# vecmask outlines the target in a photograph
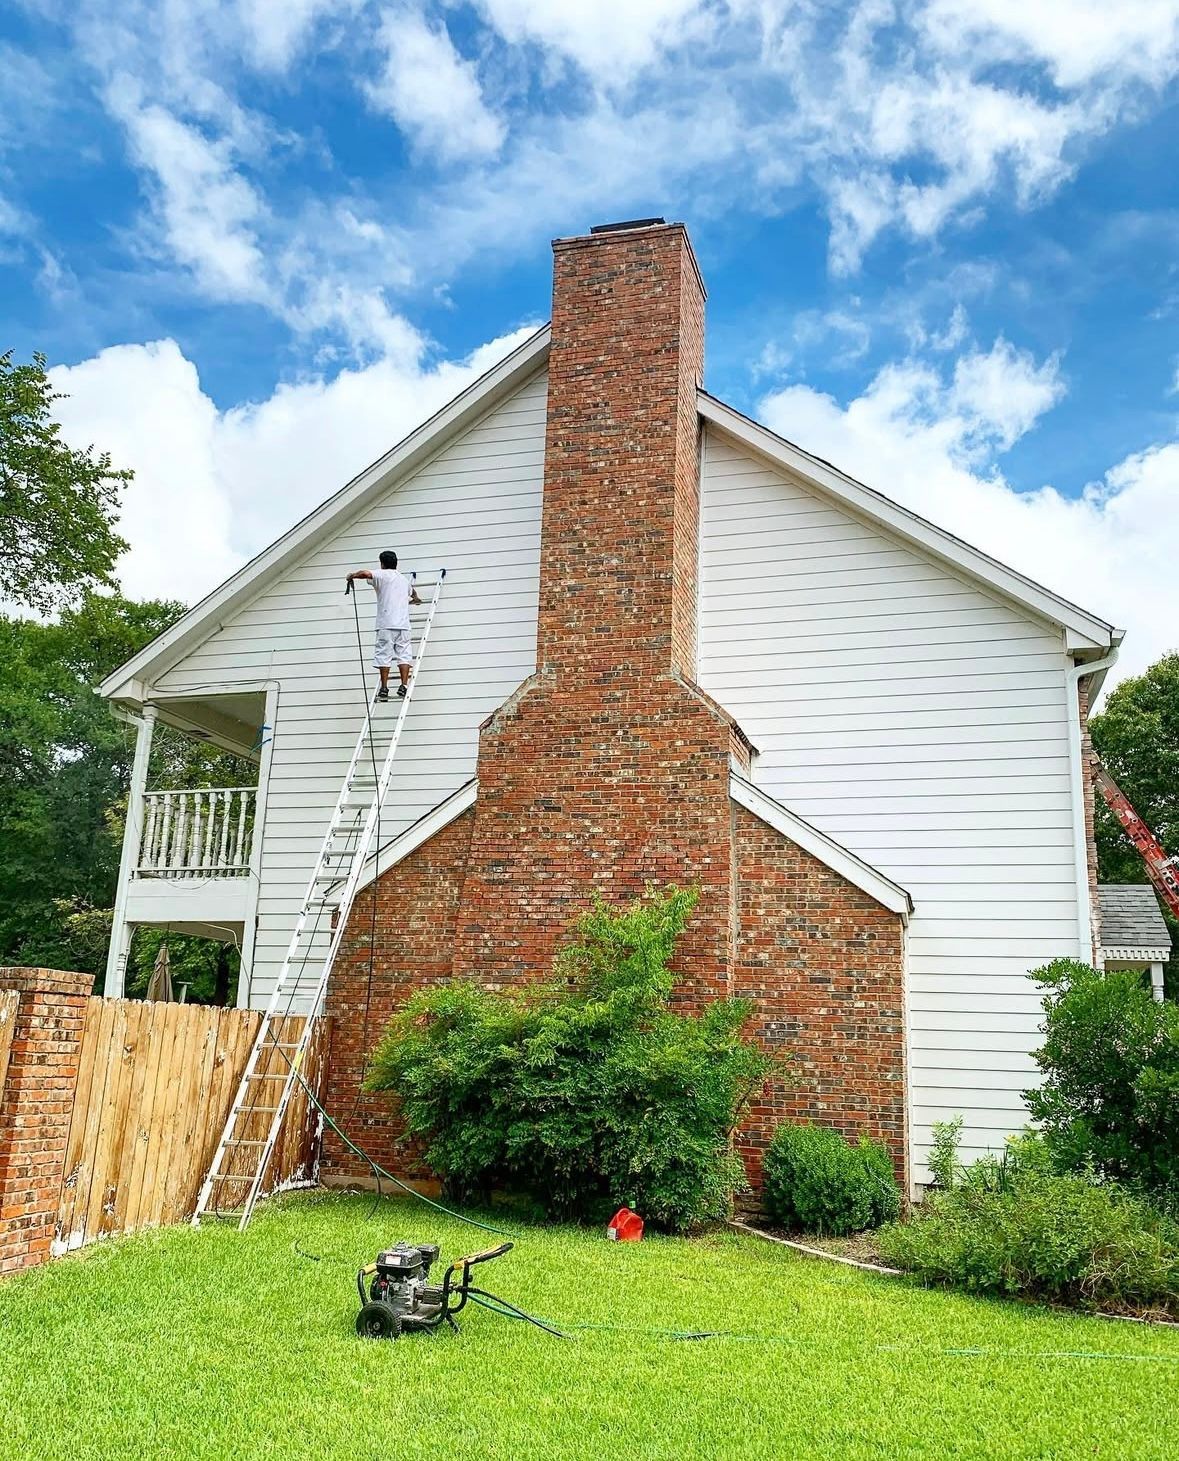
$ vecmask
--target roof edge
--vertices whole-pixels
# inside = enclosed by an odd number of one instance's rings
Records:
[[[131,688],[131,699],[138,699],[141,687],[130,684],[171,668],[188,648],[202,640],[211,620],[238,610],[256,594],[260,579],[295,556],[310,549],[338,517],[361,510],[370,496],[389,489],[393,482],[439,450],[448,438],[465,428],[541,368],[548,355],[551,331],[547,323],[472,383],[243,566],[99,684],[98,694],[114,699],[120,690]]]
[[[399,863],[476,804],[478,788],[477,778],[472,778],[442,800],[410,826],[368,857],[364,863],[357,887],[358,893]],[[328,889],[329,895],[343,884],[343,878]]]
[[[907,891],[878,870],[798,816],[767,793],[736,773],[730,772],[730,794],[736,802],[771,827],[815,857],[826,866],[891,911],[899,914],[906,924],[913,909],[913,900]]]
[[[1082,636],[1100,649],[1118,645],[1124,632],[911,511],[777,434],[701,389],[698,393],[698,410],[703,419],[727,432],[774,463],[804,478],[820,491],[839,500],[844,506],[874,519],[891,532],[1051,622]]]

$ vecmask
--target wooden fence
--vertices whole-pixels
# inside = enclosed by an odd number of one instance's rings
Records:
[[[185,1220],[191,1215],[262,1017],[259,1012],[92,997],[87,1007],[53,1251],[60,1254],[113,1234]],[[266,1191],[314,1183],[317,1171],[319,1122],[303,1090],[296,1088],[263,1186]],[[304,1061],[304,1076],[315,1090],[326,1047],[326,1021],[319,1020]],[[276,1022],[276,1037],[282,1042],[296,1041],[304,1023],[302,1017],[288,1016]],[[249,1139],[265,1138],[269,1115],[258,1113],[237,1133]],[[260,1061],[259,1071],[286,1070],[283,1052],[271,1048]],[[280,1081],[252,1082],[261,1093],[259,1104],[273,1105]],[[241,1201],[245,1184],[226,1184],[226,1196]]]

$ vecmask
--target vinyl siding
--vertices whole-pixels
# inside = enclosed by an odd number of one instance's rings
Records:
[[[924,1161],[934,1121],[965,1116],[963,1155],[979,1153],[1027,1121],[1019,1093],[1034,1083],[1040,1004],[1026,970],[1079,947],[1067,725],[1067,661],[1060,630],[984,591],[709,429],[703,449],[699,666],[700,685],[733,713],[760,752],[754,778],[767,792],[905,887],[913,897],[907,980],[912,1139],[916,1162]]]
[[[475,774],[479,725],[535,668],[540,528],[546,397],[543,371],[391,491],[307,555],[156,683],[158,693],[176,693],[190,687],[279,682],[260,877],[257,932],[249,994],[254,1007],[267,1002],[364,713],[365,695],[375,681],[370,662],[375,597],[365,584],[358,584],[363,664],[359,663],[352,600],[343,595],[344,575],[351,568],[375,566],[381,548],[396,548],[402,569],[429,572],[446,566],[448,574],[382,815],[382,842],[405,829]],[[306,985],[317,971],[308,963]]]

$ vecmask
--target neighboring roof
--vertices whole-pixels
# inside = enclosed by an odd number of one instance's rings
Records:
[[[796,815],[775,799],[733,771],[730,776],[730,793],[735,801],[889,910],[898,914],[906,921],[913,908],[912,899],[907,891],[853,853]]]
[[[1100,884],[1097,890],[1101,924],[1101,947],[1108,958],[1149,958],[1163,963],[1170,957],[1171,947],[1170,933],[1159,906],[1157,895],[1153,886],[1148,884]]]
[[[906,920],[914,905],[907,891],[787,809],[783,805],[734,772],[730,778],[730,793],[733,799],[858,888]],[[358,892],[392,868],[477,803],[478,781],[473,778],[366,860],[358,885]]]
[[[1075,637],[1069,649],[1106,649],[1121,642],[1124,633],[903,507],[731,408],[702,390],[698,394],[699,415],[775,464],[804,479],[812,486],[854,512],[872,520],[925,553],[930,553],[981,583],[1069,631]]]
[[[100,684],[99,694],[120,699],[123,690],[136,700],[133,682],[171,667],[231,613],[256,596],[264,578],[298,558],[334,530],[339,518],[350,519],[443,447],[540,369],[548,357],[551,329],[545,325],[409,435],[244,566]]]

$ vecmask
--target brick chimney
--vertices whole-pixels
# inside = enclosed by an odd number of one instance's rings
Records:
[[[685,227],[657,222],[614,226],[555,243],[543,512],[538,663],[541,670],[590,678],[598,685],[664,668],[695,674],[697,535],[699,504],[697,391],[703,380],[705,290]]]
[[[747,745],[730,719],[694,685],[699,494],[697,392],[703,361],[704,289],[685,228],[656,221],[556,241],[543,510],[537,673],[481,729],[479,793],[455,933],[455,972],[502,979],[545,972],[570,920],[596,889],[615,902],[639,894],[647,882],[699,883],[703,896],[682,956],[693,960],[694,983],[711,993],[728,990],[731,971],[731,827],[728,780],[732,755],[747,764]]]

